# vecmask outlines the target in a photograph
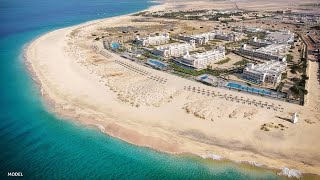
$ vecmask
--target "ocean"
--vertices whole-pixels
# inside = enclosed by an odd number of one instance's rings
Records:
[[[1,89],[0,102],[0,179],[8,178],[8,172],[21,172],[24,178],[31,179],[156,179],[275,179],[282,179],[275,172],[270,170],[250,167],[230,162],[209,160],[189,155],[171,155],[150,149],[129,144],[123,141],[109,136],[94,128],[89,128],[69,119],[62,119],[56,116],[47,109],[40,94],[38,87],[24,64],[23,51],[28,43],[42,34],[52,30],[92,20],[130,13],[142,10],[154,4],[146,0],[70,0],[66,1],[62,0],[0,0],[0,74]]]

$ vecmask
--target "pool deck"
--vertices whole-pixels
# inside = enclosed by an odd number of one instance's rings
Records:
[[[258,96],[263,96],[267,98],[269,98],[281,101],[285,101],[285,94],[283,93],[274,91],[274,90],[262,88],[254,86],[248,86],[247,84],[233,81],[229,81],[223,80],[211,75],[207,74],[204,74],[197,76],[195,79],[200,82],[207,85],[235,91],[239,91],[240,92]],[[233,83],[237,85],[242,86],[242,88],[232,87],[231,87],[227,85],[231,83]],[[290,103],[299,104],[299,102],[291,101],[290,102]],[[250,88],[256,90],[258,91],[250,91]],[[267,92],[265,93],[258,93],[260,92]],[[244,89],[247,88],[248,88],[248,90]]]
[[[155,68],[161,69],[162,70],[167,68],[168,66],[168,64],[160,61],[158,60],[152,59],[148,59],[146,63],[147,64]]]
[[[251,86],[250,87],[251,88],[262,90],[269,92],[271,92],[271,94],[261,94],[259,93],[246,91],[242,89],[237,88],[227,87],[228,83],[235,83],[245,87],[249,87],[248,85],[244,83],[240,82],[233,81],[229,81],[207,74],[203,74],[188,80],[195,80],[209,86],[212,86],[227,90],[235,91],[247,94],[249,94],[257,96],[263,96],[266,98],[272,99],[280,101],[285,101],[289,103],[298,104],[299,104],[299,102],[295,100],[288,100],[283,97],[286,97],[284,93],[274,91],[274,90],[262,88],[254,86],[255,85]],[[147,60],[149,61],[139,65],[142,65],[147,66],[160,70],[165,70],[168,65],[168,64],[158,60],[154,59],[149,59]],[[150,61],[148,60],[155,61],[162,64],[158,65],[152,62],[148,62]],[[163,68],[162,65],[167,66]],[[139,64],[139,61],[135,63]],[[207,78],[202,78],[205,77]]]

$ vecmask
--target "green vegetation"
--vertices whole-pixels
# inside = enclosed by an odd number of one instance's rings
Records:
[[[281,91],[284,85],[284,82],[281,82],[277,87],[276,89],[277,91]]]
[[[160,58],[157,56],[149,52],[146,52],[142,55],[145,56],[146,58],[159,59],[163,59],[161,58]]]
[[[247,64],[248,63],[250,62],[246,59],[242,59],[242,60],[235,63],[232,65],[242,66]]]
[[[290,87],[290,90],[296,98],[300,97],[308,93],[308,92],[305,88],[305,81],[307,80],[302,79],[298,79],[300,80],[296,82],[294,86]]]
[[[173,12],[175,11],[170,12],[158,11],[158,13],[156,14],[148,14],[147,12],[143,12],[134,14],[134,16],[140,16],[138,15],[147,16],[158,17],[175,19],[194,20],[202,20],[203,18],[206,19],[213,21],[218,21],[219,18],[230,18],[230,16],[240,16],[244,13],[240,12],[236,12],[211,14],[205,14],[209,10],[195,10],[191,11],[183,11]],[[203,14],[202,16],[199,16],[199,14]],[[227,21],[224,22],[227,23]],[[234,20],[229,20],[232,21]]]
[[[302,6],[307,6],[316,7],[320,7],[320,3],[306,3],[304,4],[299,5]]]
[[[205,51],[202,50],[195,50],[188,52],[191,54],[197,53],[201,53]]]
[[[207,51],[212,50],[212,49],[211,45],[207,44],[200,46],[202,47]]]
[[[287,54],[286,57],[287,62],[292,62],[293,58],[293,56],[291,54]]]
[[[290,71],[292,74],[296,74],[297,72],[302,73],[306,74],[305,73],[307,66],[307,61],[305,60],[303,61],[299,64],[295,64],[291,66],[291,70]]]
[[[224,70],[219,70],[205,69],[197,71],[198,70],[187,69],[173,63],[170,64],[170,65],[174,70],[174,71],[190,75],[194,76],[198,76],[202,74],[208,74],[216,76],[218,76],[223,73],[227,73],[230,71]]]
[[[282,74],[281,78],[282,80],[287,78],[287,73],[286,72]]]
[[[234,48],[242,46],[241,45],[241,44],[249,42],[248,41],[248,39],[246,38],[239,41],[233,42],[231,42],[225,43],[225,47],[228,48]]]
[[[219,65],[227,63],[231,60],[229,57],[216,63],[214,64],[219,64]]]
[[[144,15],[150,11],[141,11],[143,12],[139,12],[132,15],[133,16],[137,16]]]
[[[174,71],[173,74],[174,74],[181,77],[185,78],[189,78],[191,76],[188,74],[186,74],[182,72],[176,71]]]
[[[138,57],[139,60],[146,61],[148,59],[144,56],[142,56]]]
[[[221,40],[216,39],[208,41],[210,42],[214,42],[215,43],[220,42],[224,42]]]
[[[303,96],[309,92],[305,89],[306,80],[307,80],[310,78],[306,75],[307,61],[305,58],[302,58],[302,63],[298,64],[300,65],[294,65],[291,70],[292,71],[298,71],[303,73],[303,75],[301,75],[301,79],[297,78],[290,79],[294,82],[295,82],[294,86],[291,87],[290,90],[295,98],[301,97],[299,98],[303,99],[305,97]]]
[[[122,53],[126,51],[127,50],[123,47],[121,47],[114,50],[117,52]]]
[[[173,18],[180,19],[184,19],[197,20],[201,18],[201,16],[195,16],[199,13],[203,13],[206,11],[204,10],[194,10],[196,11],[188,12],[182,12],[184,11],[174,12],[165,13],[162,15],[152,15],[150,16],[156,17]],[[160,11],[158,12],[162,12],[164,11]],[[145,15],[147,14],[143,14],[141,15]],[[185,16],[186,15],[188,16]]]
[[[176,41],[172,39],[171,40],[170,38],[169,43],[176,43],[178,41]]]

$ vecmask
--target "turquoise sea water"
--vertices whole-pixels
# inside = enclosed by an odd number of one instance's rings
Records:
[[[134,12],[146,8],[152,4],[144,0],[70,0],[66,1],[62,0],[49,1],[41,0],[0,0],[0,20],[1,24],[0,33],[0,80],[1,84],[0,107],[0,179],[6,178],[8,172],[23,172],[24,178],[33,179],[126,179],[263,179],[280,179],[273,171],[244,168],[233,163],[216,162],[190,156],[176,156],[158,152],[147,148],[138,147],[108,136],[95,129],[84,127],[72,121],[57,118],[47,110],[42,101],[37,86],[26,69],[23,60],[23,49],[29,41],[48,31],[94,19],[119,15]]]

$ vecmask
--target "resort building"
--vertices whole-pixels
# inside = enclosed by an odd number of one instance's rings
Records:
[[[315,49],[316,48],[319,48],[320,46],[320,33],[319,33],[315,31],[310,31],[312,32],[307,33],[307,35],[310,39],[313,44],[312,46],[311,44],[311,49],[313,45]]]
[[[289,31],[281,31],[277,32],[272,32],[268,34],[267,35],[265,39],[265,40],[269,41],[273,43],[282,44],[292,44],[294,41],[294,33],[292,33]]]
[[[223,22],[229,22],[233,21],[233,18],[229,17],[220,17],[219,16],[218,21]]]
[[[218,47],[217,49],[200,53],[192,54],[191,56],[188,52],[186,55],[179,59],[177,61],[183,65],[196,69],[205,69],[209,65],[212,63],[217,62],[224,59],[225,57],[225,51],[224,47]]]
[[[232,32],[228,33],[224,32],[216,31],[215,32],[211,32],[199,34],[193,35],[179,35],[179,39],[180,39],[184,41],[189,42],[192,40],[196,42],[194,43],[201,45],[206,44],[211,40],[218,39],[226,41],[238,41],[242,35],[242,33]]]
[[[262,28],[252,27],[246,27],[246,29],[245,27],[246,31],[251,32],[263,32],[266,30],[260,29]]]
[[[258,49],[254,49],[248,48],[246,44],[245,44],[240,48],[239,52],[244,55],[248,56],[266,60],[272,60],[285,61],[286,59],[285,53],[287,52],[290,47],[290,45],[284,44],[272,44]]]
[[[169,43],[170,37],[168,33],[165,34],[157,36],[149,36],[145,38],[140,38],[138,35],[135,40],[136,44],[137,44],[141,46],[153,46],[160,45],[164,44]]]
[[[215,31],[215,39],[218,39],[226,41],[239,41],[241,36],[242,36],[242,33],[234,32],[229,33],[225,32],[221,32],[217,31],[216,33]]]
[[[190,40],[192,41],[189,43],[172,44],[156,47],[153,51],[154,54],[159,55],[165,58],[174,57],[180,57],[195,49],[195,44],[194,40]]]
[[[249,63],[248,63],[246,68],[244,70],[242,76],[243,79],[253,82],[257,84],[266,83],[276,84],[280,83],[282,74],[283,73],[285,72],[287,65],[285,61],[268,61],[268,62],[261,64],[253,65],[255,64]]]
[[[209,33],[205,33],[193,35],[182,35],[180,34],[178,38],[184,41],[189,42],[195,42],[197,44],[202,45],[207,44],[209,40],[213,40],[215,37],[215,33],[211,32],[207,32]]]
[[[256,38],[258,37],[254,37],[250,42],[249,40],[249,44],[253,46],[260,47],[264,47],[272,44],[272,42],[266,40],[258,39]]]

